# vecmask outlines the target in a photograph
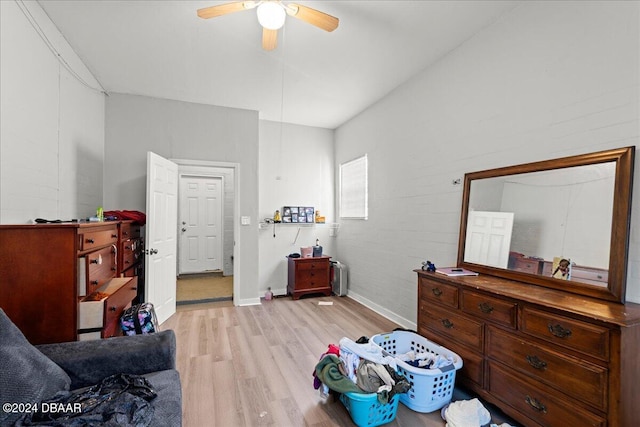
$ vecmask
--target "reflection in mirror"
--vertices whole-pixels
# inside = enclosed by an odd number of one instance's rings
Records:
[[[615,161],[598,164],[474,180],[471,185],[465,256],[464,261],[552,277],[583,282],[606,287],[609,260],[615,175]],[[557,266],[562,259],[569,260],[569,267],[564,274]]]
[[[624,302],[626,286],[628,246],[635,146],[469,173],[465,174],[458,254],[458,266],[486,274],[612,301]]]

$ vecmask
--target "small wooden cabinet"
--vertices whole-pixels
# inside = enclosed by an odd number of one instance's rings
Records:
[[[125,275],[121,265],[123,243],[120,236],[122,221],[18,225],[0,225],[0,306],[18,327],[32,344],[53,343],[78,340],[83,332],[95,332],[102,338],[121,334],[117,324],[120,315],[136,296],[138,287],[137,277],[117,278]],[[100,292],[103,296],[100,323],[87,331],[82,331],[79,315],[81,301],[91,292]]]
[[[322,256],[320,257],[296,258],[288,257],[288,285],[287,289],[288,293],[292,295],[293,299],[299,299],[302,295],[320,293],[327,296],[331,295],[330,272],[330,256]]]
[[[453,277],[418,270],[418,332],[427,338],[454,351],[463,358],[463,366],[455,380],[503,410],[522,425],[541,427],[590,426],[609,427],[631,427],[637,424],[637,403],[640,398],[640,365],[637,354],[640,349],[640,304],[622,304],[599,300],[485,275],[462,277]]]

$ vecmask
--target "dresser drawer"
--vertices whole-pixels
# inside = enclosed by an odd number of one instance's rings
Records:
[[[522,313],[521,330],[526,333],[556,344],[607,361],[609,356],[610,331],[603,327],[528,307],[524,307]]]
[[[429,280],[421,277],[419,280],[419,292],[420,298],[426,301],[434,301],[453,308],[458,308],[458,287],[435,281]]]
[[[419,329],[418,333],[431,341],[449,349],[460,356],[463,361],[463,366],[456,374],[456,383],[461,382],[468,386],[482,387],[483,383],[483,358],[481,354],[470,351],[468,348],[453,341],[448,337],[444,337],[435,333],[429,329],[423,327]]]
[[[575,358],[566,356],[547,348],[534,345],[513,335],[501,331],[496,328],[488,327],[486,332],[487,336],[487,343],[486,347],[488,357],[495,359],[516,370],[526,374],[578,399],[593,405],[601,410],[606,411],[608,391],[608,371],[603,367]]]
[[[311,260],[301,259],[297,261],[296,268],[300,273],[300,271],[315,270],[324,270],[328,271],[329,265],[330,265],[327,261],[323,260],[317,260],[319,261]]]
[[[129,268],[138,262],[142,255],[142,245],[140,239],[131,239],[125,241],[121,243],[121,247],[120,251],[121,257],[121,264],[120,268],[122,272],[123,271]]]
[[[80,251],[86,251],[113,244],[113,245],[117,244],[118,238],[118,234],[115,224],[112,227],[104,228],[97,230],[81,230],[79,236],[79,245]]]
[[[488,388],[491,393],[510,406],[540,425],[547,427],[560,427],[577,426],[584,427],[591,426],[603,427],[607,425],[606,420],[595,414],[588,411],[573,403],[564,396],[551,388],[539,383],[532,382],[514,372],[507,369],[494,362],[490,361],[488,367]]]
[[[136,239],[141,237],[141,226],[137,224],[127,223],[125,222],[120,225],[120,240]]]
[[[475,350],[482,351],[483,343],[483,325],[480,323],[462,316],[455,311],[445,309],[421,300],[419,309],[423,314],[421,317],[419,327],[423,327],[431,330],[454,341],[467,345]],[[447,342],[441,345],[448,347]]]
[[[463,291],[461,299],[461,309],[465,312],[473,316],[514,329],[516,328],[517,310],[517,305],[515,302],[507,301],[482,294],[467,291]]]
[[[608,283],[608,270],[585,267],[577,266],[572,266],[571,271],[571,280],[589,283],[598,284]]]
[[[116,256],[114,252],[114,247],[109,246],[86,254],[78,259],[80,263],[85,263],[84,268],[79,271],[85,276],[78,279],[85,284],[85,290],[86,294],[92,293],[116,276]]]
[[[111,280],[97,290],[98,298],[85,297],[80,299],[78,303],[78,329],[80,334],[89,337],[95,337],[86,335],[97,331],[101,331],[101,336],[106,337],[118,335],[119,324],[118,324],[120,316],[125,308],[130,304],[137,294],[137,277],[131,278],[115,278]]]
[[[543,267],[543,261],[541,260],[526,258],[515,258],[513,265],[513,269],[517,271],[533,274],[541,274]]]
[[[105,303],[104,322],[102,337],[105,338],[122,335],[122,331],[120,325],[120,318],[124,310],[129,307],[132,301],[137,296],[137,278],[134,277],[127,280],[125,284],[123,285],[106,299]]]
[[[311,289],[321,287],[327,287],[329,284],[329,276],[327,271],[323,270],[312,270],[303,270],[299,271],[296,275],[296,289]]]

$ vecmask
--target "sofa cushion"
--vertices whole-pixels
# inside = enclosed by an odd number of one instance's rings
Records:
[[[171,369],[152,373],[144,375],[151,385],[157,394],[157,397],[151,401],[154,409],[154,413],[151,425],[155,427],[160,427],[164,426],[171,427],[177,427],[182,425],[182,397],[180,376],[177,370]]]
[[[64,390],[68,390],[71,382],[69,376],[57,365],[29,343],[20,330],[15,326],[2,309],[0,309],[0,402],[4,407],[4,403],[37,403],[44,399],[50,398],[58,392]],[[0,410],[0,425],[8,425],[25,414],[11,411]]]

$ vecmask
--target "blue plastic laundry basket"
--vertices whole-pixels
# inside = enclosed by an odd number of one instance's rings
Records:
[[[362,427],[373,427],[378,426],[392,422],[396,417],[400,395],[394,395],[387,404],[381,404],[376,393],[370,394],[354,393],[348,392],[340,395],[340,400],[344,405],[350,414],[352,419],[357,426]]]
[[[428,353],[450,357],[455,362],[451,365],[437,369],[426,369],[412,366],[396,357],[398,372],[406,377],[411,384],[411,389],[405,394],[401,394],[400,401],[407,407],[417,412],[432,412],[441,408],[451,401],[454,388],[456,371],[463,366],[462,358],[452,351],[434,343],[415,333],[406,331],[393,331],[395,332],[374,335],[370,340],[387,354],[394,356],[412,351],[416,353]]]

